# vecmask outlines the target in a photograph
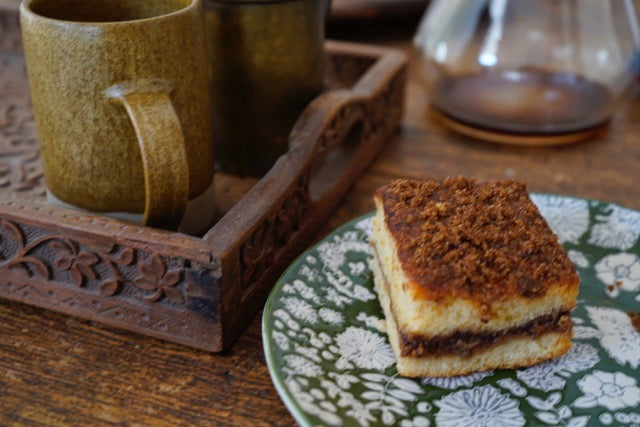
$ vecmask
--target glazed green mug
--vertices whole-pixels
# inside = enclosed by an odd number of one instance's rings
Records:
[[[24,0],[21,6],[21,25],[36,125],[50,200],[61,205],[101,213],[108,213],[156,227],[176,229],[194,233],[206,229],[213,219],[213,158],[210,96],[209,91],[201,0]]]

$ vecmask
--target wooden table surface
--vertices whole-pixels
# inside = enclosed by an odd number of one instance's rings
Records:
[[[0,299],[0,425],[295,425],[272,385],[263,355],[259,317],[255,318],[249,327],[228,351],[216,355],[105,327],[52,312]],[[322,236],[345,221],[372,210],[371,193],[394,177],[439,178],[455,175],[465,175],[484,179],[509,177],[526,181],[531,191],[565,194],[605,200],[640,209],[640,100],[636,95],[616,113],[606,134],[600,138],[568,146],[552,148],[521,148],[484,143],[454,134],[432,122],[427,115],[428,97],[418,80],[416,63],[411,56],[405,115],[401,128],[366,175],[356,185],[318,236]],[[368,32],[337,30],[333,35],[396,46],[410,53],[410,35],[415,28],[402,23],[398,32],[372,28]]]

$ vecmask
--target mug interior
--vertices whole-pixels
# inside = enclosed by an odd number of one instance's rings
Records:
[[[47,18],[77,22],[114,22],[131,21],[152,18],[176,12],[185,8],[192,4],[195,0],[72,0],[32,0],[28,7],[33,13]]]

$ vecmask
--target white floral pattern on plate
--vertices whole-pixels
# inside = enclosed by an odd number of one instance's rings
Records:
[[[569,257],[579,269],[582,281],[579,304],[572,314],[574,325],[574,345],[565,356],[525,369],[479,373],[460,377],[412,379],[399,377],[395,369],[395,359],[384,331],[383,315],[374,292],[368,262],[371,256],[368,240],[371,233],[370,216],[347,224],[300,257],[277,284],[265,308],[263,330],[266,358],[277,389],[294,416],[303,426],[328,425],[356,425],[369,426],[494,425],[519,426],[527,423],[570,426],[638,424],[639,386],[635,380],[640,366],[640,334],[634,330],[626,312],[640,310],[640,287],[637,270],[640,260],[640,244],[634,234],[638,228],[636,212],[609,204],[551,195],[532,195],[534,200],[568,250]],[[603,284],[613,280],[622,282],[616,295],[608,294]]]
[[[637,369],[640,365],[640,333],[633,326],[629,317],[625,312],[611,308],[601,307],[587,307],[588,314],[594,324],[601,332],[600,341],[603,349],[615,360],[622,365],[629,364],[633,369]]]
[[[595,266],[597,277],[605,284],[607,293],[612,297],[617,297],[621,290],[632,291],[636,291],[640,290],[640,258],[634,254],[624,252],[607,256],[601,259]]]
[[[598,246],[608,248],[615,248],[625,250],[632,248],[637,241],[640,235],[640,213],[632,210],[620,207],[615,205],[610,205],[610,211],[605,215],[600,215],[596,218],[601,223],[596,223],[592,228],[589,243]]]
[[[532,408],[538,410],[535,414],[536,418],[545,424],[554,426],[563,425],[571,427],[584,427],[592,416],[587,415],[577,416],[573,417],[573,412],[568,405],[563,405],[557,406],[560,402],[562,398],[562,393],[556,392],[549,395],[545,400],[532,396],[527,397],[526,400]]]
[[[469,375],[438,378],[424,378],[420,381],[424,385],[430,385],[446,389],[456,389],[460,387],[468,387],[481,380],[493,374],[493,371],[484,372],[474,373]]]
[[[610,410],[616,410],[629,407],[636,408],[640,402],[640,388],[638,388],[636,379],[619,372],[612,373],[596,370],[577,381],[577,385],[584,395],[578,398],[573,405],[579,408],[590,408],[598,406],[604,407]]]
[[[336,337],[336,342],[340,356],[336,363],[337,369],[347,370],[357,368],[372,370],[383,370],[395,363],[395,359],[390,344],[381,335],[362,328],[350,327]]]
[[[530,388],[544,391],[559,390],[564,388],[566,384],[566,378],[572,377],[571,375],[588,369],[594,366],[600,359],[597,354],[597,349],[588,344],[582,343],[576,343],[572,347],[566,354],[560,357],[525,369],[516,370],[516,377]]]
[[[320,317],[324,322],[337,325],[340,325],[344,323],[344,316],[338,311],[323,307],[318,310],[318,313]]]
[[[531,198],[547,221],[554,232],[558,236],[561,243],[577,243],[580,238],[584,235],[589,226],[589,215],[588,202],[582,199],[570,198],[560,196],[532,194]]]
[[[585,268],[589,267],[589,262],[588,260],[583,253],[575,250],[568,250],[567,253],[569,258],[576,267]]]
[[[522,413],[519,409],[517,402],[490,385],[470,389],[452,393],[434,402],[440,410],[435,417],[438,426],[448,427],[496,426],[515,427],[522,426],[526,423]]]

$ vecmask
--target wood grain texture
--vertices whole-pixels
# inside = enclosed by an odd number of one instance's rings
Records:
[[[232,350],[220,355],[196,351],[189,348],[106,328],[59,314],[0,300],[0,320],[2,335],[0,342],[0,397],[0,424],[7,425],[280,425],[292,424],[287,413],[279,402],[266,371],[261,350],[257,320]]]
[[[259,318],[255,317],[248,328],[227,352],[215,355],[109,328],[17,303],[0,300],[0,425],[11,425],[295,425],[293,420],[278,397],[271,383],[262,350]],[[607,133],[600,138],[569,146],[552,148],[510,147],[479,142],[455,134],[433,123],[427,116],[428,98],[418,79],[416,63],[412,59],[402,128],[361,180],[353,188],[326,225],[319,230],[317,239],[344,222],[373,209],[372,191],[396,177],[436,178],[461,174],[483,178],[511,177],[525,180],[533,191],[553,192],[607,200],[640,210],[640,100],[635,94],[616,114]],[[392,41],[370,33],[343,35],[383,43],[411,51],[407,37]]]

